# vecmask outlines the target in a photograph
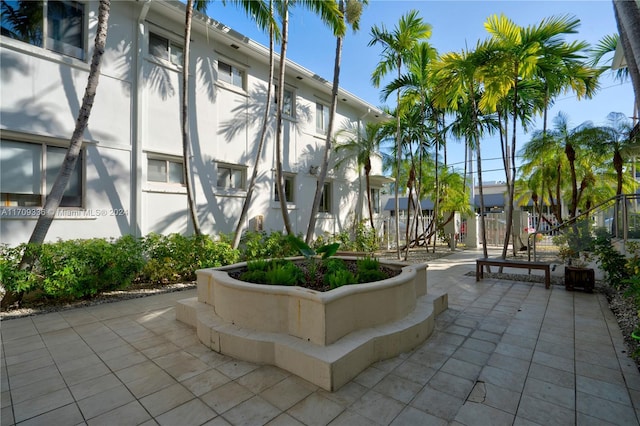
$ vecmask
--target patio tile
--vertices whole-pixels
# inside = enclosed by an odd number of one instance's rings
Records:
[[[577,412],[593,417],[607,421],[615,419],[615,423],[622,425],[627,425],[638,424],[638,418],[633,408],[627,405],[616,403],[607,399],[603,399],[577,390],[576,395],[576,408]]]
[[[155,420],[161,425],[171,426],[178,425],[200,425],[217,417],[217,413],[201,401],[198,399],[193,399],[181,405],[180,405],[161,415],[156,417]]]
[[[575,410],[575,391],[571,388],[565,388],[554,384],[529,377],[526,382],[524,387],[523,394],[531,397],[549,402],[554,404],[559,405],[571,410]]]
[[[579,375],[576,375],[576,387],[579,391],[604,399],[617,403],[631,406],[631,402],[629,396],[627,388],[623,385],[619,384],[615,384]]]
[[[36,382],[44,380],[56,380],[61,378],[60,372],[55,368],[47,367],[42,367],[21,374],[11,375],[11,388],[19,388],[30,384]]]
[[[208,365],[197,358],[189,354],[182,351],[178,351],[154,359],[154,362],[162,368],[166,372],[172,376],[178,381],[182,381],[201,373],[210,369]]]
[[[528,377],[551,383],[563,387],[573,389],[575,388],[575,377],[574,373],[561,370],[533,362],[528,373]]]
[[[438,371],[428,383],[428,386],[462,399],[466,398],[472,390],[476,380],[470,380],[447,373],[443,371]]]
[[[234,382],[229,382],[201,396],[200,399],[204,402],[216,412],[220,414],[225,412],[253,396],[253,394],[246,388]]]
[[[157,424],[151,417],[148,412],[144,409],[138,401],[133,401],[109,411],[91,419],[87,420],[87,425],[92,426],[107,426],[131,424]]]
[[[484,366],[487,362],[491,355],[490,353],[482,352],[466,348],[462,348],[456,350],[452,357],[461,360],[475,364],[480,366]]]
[[[196,396],[200,396],[210,391],[231,381],[231,379],[214,369],[210,369],[180,382]]]
[[[259,396],[254,396],[224,413],[223,417],[228,421],[234,425],[241,426],[245,426],[260,425],[264,424],[278,416],[281,412],[280,410],[269,403]]]
[[[174,378],[164,371],[161,371],[156,373],[148,375],[126,383],[127,388],[133,393],[135,397],[139,399],[157,392],[170,386],[177,384],[177,382]]]
[[[118,386],[93,395],[78,401],[78,405],[86,420],[98,416],[104,413],[127,404],[135,400],[135,398],[127,388],[123,385]]]
[[[413,426],[418,425],[441,426],[449,425],[447,421],[410,406],[406,406],[398,416],[391,423],[392,426]]]
[[[373,367],[368,367],[355,377],[353,380],[357,383],[368,388],[372,388],[384,377],[388,374],[383,370]]]
[[[489,365],[516,373],[527,374],[531,364],[528,360],[525,360],[520,358],[502,354],[503,353],[494,352],[486,363]]]
[[[172,409],[194,398],[194,396],[185,388],[181,384],[176,383],[144,397],[139,400],[140,402],[151,415],[155,417]]]
[[[123,383],[114,374],[110,373],[102,376],[96,377],[86,381],[70,386],[70,389],[75,399],[80,400],[94,395],[121,385]]]
[[[382,424],[388,424],[401,412],[405,405],[395,399],[378,392],[372,390],[368,392],[360,399],[350,406],[350,409],[375,422]]]
[[[331,426],[369,426],[372,424],[371,420],[354,411],[350,410],[345,410],[333,420],[328,424]]]
[[[453,396],[449,394],[433,388],[427,385],[410,404],[412,406],[420,410],[447,421],[453,420],[460,408],[464,404],[464,399]]]
[[[464,424],[482,424],[496,426],[504,425],[507,426],[511,426],[515,417],[514,415],[480,403],[467,402],[461,407],[454,420]]]
[[[319,389],[315,392],[323,397],[331,400],[343,406],[349,406],[362,397],[369,389],[353,381],[351,381],[343,386],[337,391],[333,392],[329,392],[323,389]]]
[[[454,358],[449,358],[441,368],[441,371],[452,374],[456,376],[470,380],[475,381],[479,375],[482,368],[481,366]]]
[[[532,397],[527,395],[523,395],[516,415],[543,425],[557,424],[560,425],[575,424],[575,411],[555,404]]]
[[[267,389],[261,392],[260,396],[268,402],[281,410],[285,411],[315,391],[318,387],[296,376],[289,376]]]
[[[437,371],[437,370],[409,360],[404,361],[393,370],[393,374],[424,386],[428,381]]]
[[[287,410],[287,413],[304,424],[310,426],[321,425],[325,425],[329,423],[339,415],[344,410],[343,406],[316,392],[312,394]]]
[[[217,370],[224,374],[232,379],[236,379],[245,375],[258,368],[259,365],[243,361],[233,359],[229,357],[229,361],[226,362],[216,367]]]
[[[491,383],[484,383],[485,394],[483,404],[490,406],[511,414],[516,414],[519,403],[520,403],[521,393],[513,391]]]
[[[280,415],[268,422],[265,426],[306,426],[297,420],[286,413],[281,413]]]
[[[22,402],[13,405],[13,409],[16,423],[20,422],[75,402],[69,390],[65,387],[34,398],[27,399]]]
[[[392,374],[389,374],[378,383],[373,389],[373,390],[385,395],[405,404],[411,401],[423,387],[416,383]]]
[[[483,369],[479,377],[479,380],[509,389],[516,392],[521,392],[524,386],[526,378],[526,373],[517,373],[507,370],[486,365]]]
[[[58,375],[53,377],[32,382],[19,387],[13,386],[11,387],[11,391],[6,391],[7,395],[11,394],[11,399],[14,404],[18,404],[27,400],[43,396],[55,391],[62,389],[66,389],[67,385],[61,376]]]
[[[254,393],[257,394],[283,380],[291,374],[277,367],[265,365],[263,365],[241,377],[236,381]]]
[[[33,426],[40,425],[44,426],[57,425],[74,425],[81,424],[84,420],[82,415],[78,407],[75,403],[71,403],[64,406],[47,412],[38,416],[29,419],[19,424],[22,426]],[[2,425],[8,424],[2,418]]]

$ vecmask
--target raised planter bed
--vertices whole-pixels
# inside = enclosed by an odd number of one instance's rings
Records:
[[[374,362],[406,352],[423,342],[433,332],[435,316],[447,308],[447,295],[427,295],[427,264],[405,266],[401,263],[381,260],[381,264],[402,270],[399,275],[382,281],[344,286],[327,292],[320,292],[299,287],[254,284],[240,281],[229,276],[229,272],[244,268],[246,263],[198,271],[198,297],[179,301],[176,311],[177,319],[195,327],[201,341],[215,351],[247,361],[274,365],[291,372],[327,390],[336,390]],[[355,258],[339,256],[347,261]]]

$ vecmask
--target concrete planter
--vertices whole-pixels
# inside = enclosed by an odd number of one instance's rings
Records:
[[[176,311],[178,319],[196,328],[198,336],[204,344],[218,352],[252,362],[275,365],[296,374],[325,389],[332,391],[343,385],[372,363],[408,351],[424,341],[433,332],[435,316],[447,308],[447,295],[433,296],[427,294],[427,264],[405,266],[397,262],[380,260],[383,265],[402,270],[399,275],[382,281],[344,286],[324,293],[299,287],[254,284],[240,281],[229,276],[229,272],[244,268],[246,263],[198,271],[198,297],[179,301]],[[354,257],[338,256],[353,261]]]

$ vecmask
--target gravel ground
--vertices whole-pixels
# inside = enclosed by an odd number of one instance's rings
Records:
[[[0,312],[0,320],[5,320],[82,307],[148,296],[163,293],[188,290],[196,287],[194,282],[165,285],[137,285],[125,291],[115,291],[104,293],[91,299],[72,302],[48,302],[44,301],[30,302],[24,302],[20,308],[14,308],[7,311]],[[640,326],[638,312],[630,299],[625,297],[622,292],[611,288],[602,282],[596,282],[595,291],[605,294],[611,309],[616,317],[628,348],[629,354],[634,358],[640,369],[640,342],[631,338],[632,331]],[[439,247],[434,252],[423,249],[414,249],[409,252],[408,263],[425,262],[452,254],[448,247]],[[542,282],[543,277],[526,274],[507,274],[489,273],[484,277],[521,281]],[[378,257],[397,261],[397,255],[395,251],[384,251]],[[545,255],[543,260],[554,262],[558,261],[552,252]],[[561,277],[552,277],[552,285],[564,285]]]

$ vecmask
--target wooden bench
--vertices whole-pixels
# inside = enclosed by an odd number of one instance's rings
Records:
[[[493,266],[515,268],[532,269],[545,270],[545,288],[550,289],[550,263],[544,262],[531,262],[523,260],[521,261],[508,259],[508,260],[496,258],[480,258],[476,260],[476,282],[483,278],[483,266]]]

